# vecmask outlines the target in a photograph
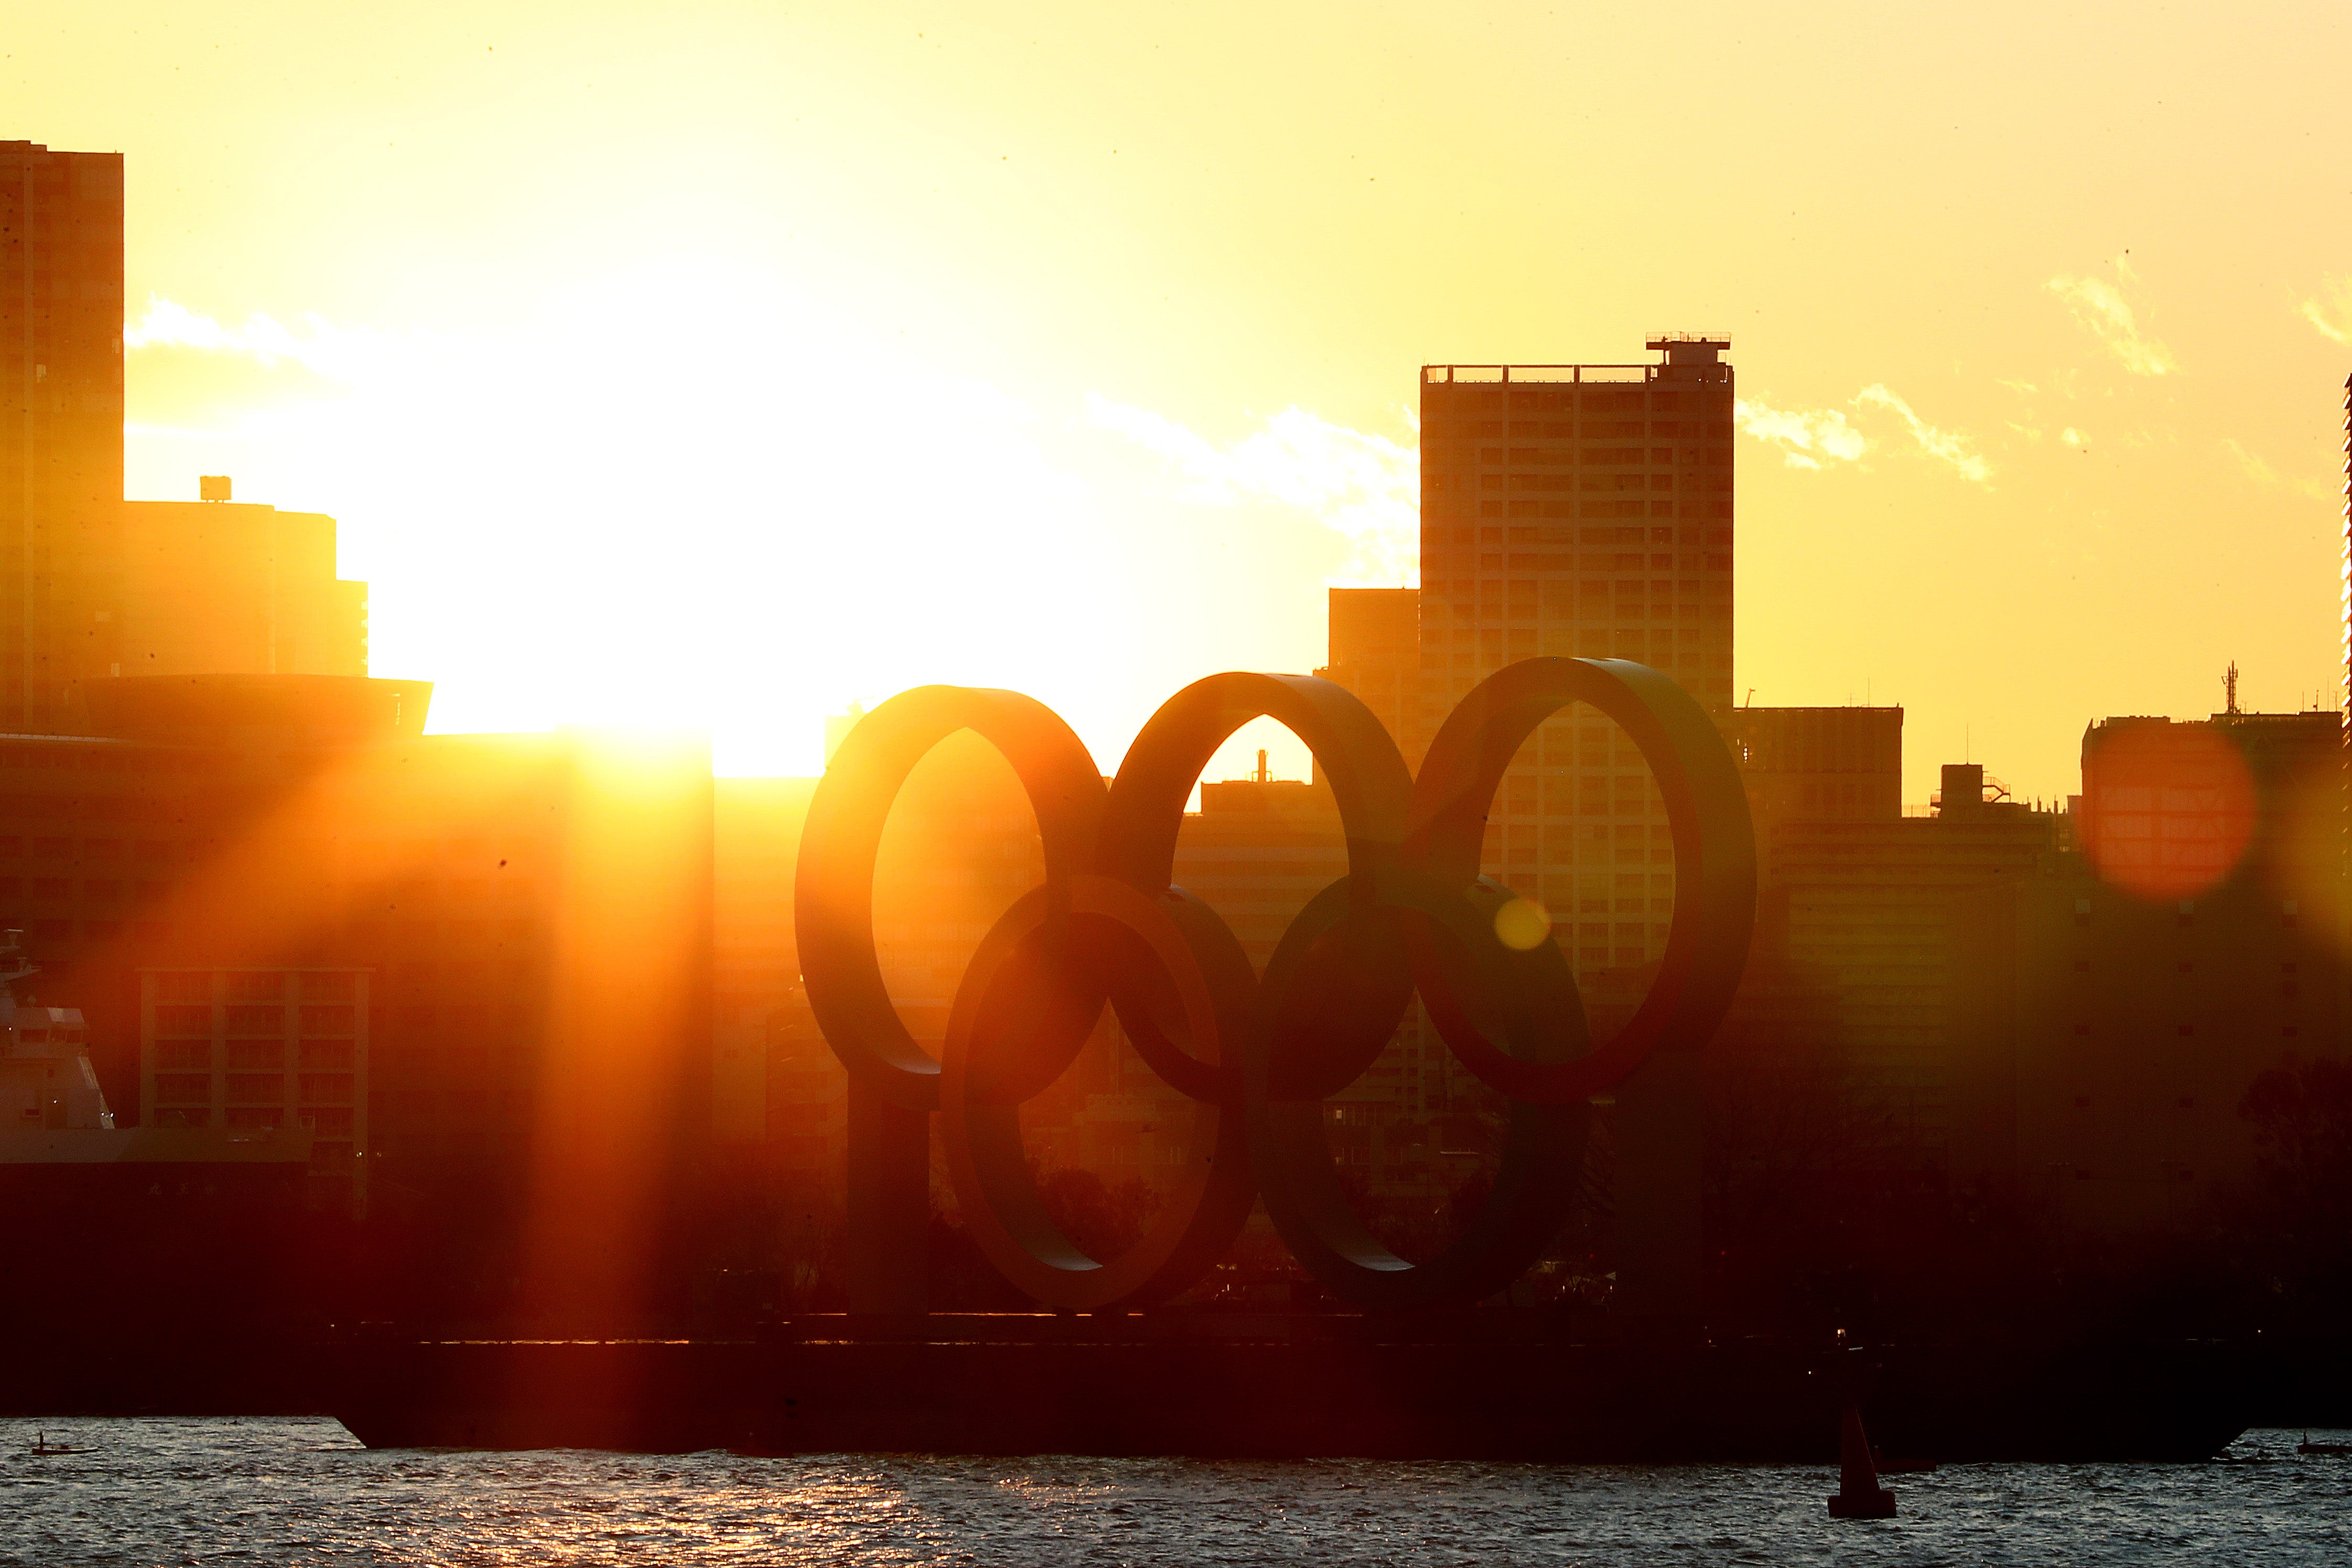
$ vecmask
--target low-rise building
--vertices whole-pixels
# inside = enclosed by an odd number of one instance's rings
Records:
[[[328,516],[233,501],[126,501],[121,505],[121,622],[116,674],[128,676],[250,674],[364,676],[369,673],[368,584],[338,578],[336,519]]]
[[[370,978],[368,968],[145,969],[140,974],[140,1099],[147,1126],[239,1130],[301,1128],[310,1134],[314,1176],[358,1213],[366,1211],[370,1160]]]
[[[531,1300],[580,1323],[630,1321],[626,1300],[666,1286],[652,1266],[709,1124],[710,775],[702,747],[577,731],[508,736],[424,736],[429,685],[351,677],[233,674],[87,682],[79,706],[95,735],[0,737],[0,924],[22,927],[47,986],[83,1007],[98,1077],[127,1125],[165,1120],[250,1131],[271,1116],[310,1124],[320,1175],[364,1166],[370,1202],[393,1201],[446,1258],[483,1260],[435,1270],[434,1280],[491,1303]]]
[[[2199,722],[2136,717],[2102,720],[2086,730],[2076,833],[2084,852],[2064,856],[2046,873],[1979,889],[1964,902],[1955,940],[1953,1176],[2020,1197],[2074,1226],[2107,1232],[2143,1230],[2204,1218],[2255,1166],[2254,1128],[2240,1113],[2255,1078],[2292,1059],[2338,1058],[2346,1052],[2340,823],[2340,721],[2333,712],[2269,715],[2230,711]]]
[[[2255,1078],[2286,1060],[2341,1054],[2340,967],[2326,920],[2247,878],[2195,899],[2152,903],[2079,869],[2070,874],[2021,878],[1979,889],[1964,901],[1956,950],[1951,1173],[1956,1183],[2013,1195],[2071,1226],[2106,1231],[2144,1230],[2210,1216],[2210,1204],[2252,1173],[2257,1147],[2240,1107]]]

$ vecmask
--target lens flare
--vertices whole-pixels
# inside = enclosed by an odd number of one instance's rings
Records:
[[[2108,722],[2085,744],[2083,847],[2101,878],[2121,890],[2151,902],[2194,897],[2222,882],[2236,868],[2253,837],[2259,803],[2254,779],[2237,746],[2212,727],[2154,719]]]
[[[1530,951],[1549,936],[1553,923],[1549,912],[1533,900],[1521,897],[1511,901],[1496,912],[1494,923],[1497,938],[1507,946],[1516,951]]]

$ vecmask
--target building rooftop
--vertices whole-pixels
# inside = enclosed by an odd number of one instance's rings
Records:
[[[1644,347],[1666,355],[1664,363],[1600,364],[1424,364],[1422,368],[1423,384],[1479,383],[1583,383],[1638,382],[1664,379],[1723,379],[1720,356],[1731,347],[1728,335],[1706,333],[1662,333],[1650,335]]]

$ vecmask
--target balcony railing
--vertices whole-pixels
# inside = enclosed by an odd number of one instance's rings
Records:
[[[1638,383],[1664,379],[1681,381],[1728,381],[1729,365],[1675,366],[1661,364],[1584,365],[1423,365],[1423,370],[1425,383],[1521,384]]]

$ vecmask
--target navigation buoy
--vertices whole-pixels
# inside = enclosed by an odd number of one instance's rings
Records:
[[[1827,1500],[1831,1516],[1848,1519],[1879,1519],[1895,1517],[1896,1511],[1895,1493],[1878,1485],[1878,1473],[1856,1405],[1851,1399],[1844,1405],[1842,1421],[1841,1457],[1841,1490]]]

